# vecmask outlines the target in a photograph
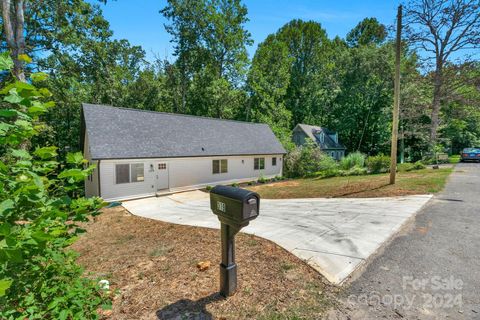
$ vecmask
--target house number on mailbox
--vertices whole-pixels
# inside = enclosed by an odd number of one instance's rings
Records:
[[[226,207],[225,203],[218,201],[217,202],[217,209],[222,212],[226,212]]]

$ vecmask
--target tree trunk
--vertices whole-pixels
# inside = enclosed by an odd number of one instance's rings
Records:
[[[431,120],[430,141],[432,148],[436,144],[437,138],[437,133],[440,122],[440,118],[439,117],[440,113],[442,88],[443,84],[442,65],[437,65],[434,76],[434,85],[432,105]]]
[[[23,63],[19,58],[19,56],[25,53],[24,21],[24,0],[15,0],[12,8],[11,0],[2,0],[2,14],[5,37],[14,65],[13,74],[19,81],[26,82]],[[16,17],[11,17],[12,9]]]

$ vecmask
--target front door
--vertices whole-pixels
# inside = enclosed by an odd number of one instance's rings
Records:
[[[156,165],[156,190],[159,191],[170,188],[169,187],[169,174],[168,163],[166,162],[158,162]]]

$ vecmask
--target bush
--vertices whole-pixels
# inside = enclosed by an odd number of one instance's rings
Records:
[[[341,175],[341,170],[340,170],[336,168],[332,168],[334,169],[330,169],[316,172],[311,176],[313,177],[326,178],[335,177]]]
[[[369,173],[380,173],[389,172],[390,164],[390,157],[383,154],[380,154],[376,156],[371,156],[366,159],[366,163],[368,170]]]
[[[413,166],[413,170],[421,170],[426,168],[426,166],[423,162],[419,161],[418,161],[416,162],[415,162]]]
[[[205,191],[210,191],[213,187],[209,185],[207,185],[205,189],[207,190]]]
[[[340,160],[340,166],[342,170],[349,170],[356,166],[357,167],[361,168],[365,166],[365,160],[366,156],[360,152],[353,152],[355,153],[351,153],[345,157]]]
[[[288,177],[302,177],[317,176],[320,171],[331,171],[337,169],[338,165],[334,159],[323,153],[313,141],[309,140],[305,145],[294,149],[285,157],[285,172]]]
[[[408,163],[398,164],[397,167],[397,171],[400,172],[409,172],[409,171],[425,169],[426,167],[427,166],[420,161],[418,161],[414,163]]]
[[[66,163],[61,165],[57,160],[57,148],[52,146],[38,148],[32,151],[25,147],[38,132],[41,127],[39,116],[46,113],[53,103],[41,101],[51,95],[46,89],[38,90],[30,83],[14,82],[2,90],[4,104],[0,110],[0,143],[2,150],[0,163],[0,319],[98,319],[97,309],[108,302],[107,298],[95,281],[82,277],[83,271],[75,262],[76,254],[68,248],[83,231],[78,224],[89,221],[90,217],[98,214],[103,202],[100,198],[83,198],[78,196],[82,191],[80,185],[92,172],[93,166],[86,166],[87,162],[80,153],[68,154]],[[0,56],[0,71],[13,64],[7,53]],[[38,80],[44,78],[46,74],[36,74],[33,78]]]
[[[397,171],[400,172],[408,172],[414,170],[414,164],[412,163],[402,163],[397,165]]]
[[[365,175],[368,173],[366,168],[365,167],[355,166],[350,169],[351,170],[346,171],[347,174],[345,175],[350,176],[356,176]]]
[[[461,156],[459,155],[453,155],[449,157],[449,163],[454,164],[456,164],[460,162],[461,158]]]
[[[266,178],[262,175],[258,178],[257,182],[259,183],[263,183],[261,184],[268,182],[268,179]]]

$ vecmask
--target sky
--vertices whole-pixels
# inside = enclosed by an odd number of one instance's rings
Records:
[[[258,44],[262,42],[268,35],[275,32],[285,24],[293,19],[313,20],[321,23],[330,38],[337,36],[344,38],[349,31],[359,22],[366,17],[375,17],[383,24],[390,25],[394,23],[397,7],[400,1],[396,0],[296,0],[244,0],[243,3],[247,6],[249,22],[246,24],[246,28],[251,34],[254,44],[248,48],[249,56],[253,57]],[[155,57],[172,59],[172,48],[171,37],[165,30],[164,25],[168,21],[158,12],[166,6],[166,0],[109,0],[106,5],[101,5],[105,17],[109,22],[115,38],[129,40],[132,45],[141,45],[146,52],[148,61]],[[92,3],[99,3],[93,0]]]

